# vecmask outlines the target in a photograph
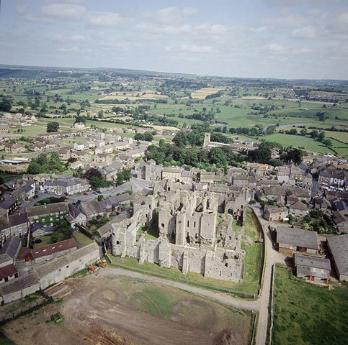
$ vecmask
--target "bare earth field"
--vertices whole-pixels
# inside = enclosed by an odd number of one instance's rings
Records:
[[[105,345],[138,345],[159,344],[178,345],[182,344],[219,345],[245,345],[249,343],[251,320],[250,314],[241,311],[233,310],[183,291],[169,287],[124,277],[120,278],[106,277],[101,277],[96,274],[82,278],[73,278],[66,281],[64,289],[72,290],[70,294],[64,298],[61,303],[54,303],[46,306],[37,311],[6,324],[3,328],[4,333],[18,345],[86,345],[94,344]],[[64,321],[58,325],[50,321],[51,315],[59,311],[64,317]]]
[[[191,97],[195,99],[205,99],[207,96],[215,94],[222,90],[223,90],[223,88],[205,87],[207,88],[202,88],[191,93]]]
[[[103,97],[101,100],[114,100],[112,99],[118,100],[116,99],[122,100],[126,99],[133,100],[138,100],[136,99],[143,100],[157,100],[168,99],[168,96],[159,94],[151,91],[146,91],[148,92],[114,92]]]

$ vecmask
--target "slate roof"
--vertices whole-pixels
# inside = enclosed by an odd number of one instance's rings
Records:
[[[295,210],[308,211],[308,206],[301,201],[298,201],[289,206],[289,208]]]
[[[27,215],[24,211],[23,213],[18,213],[8,216],[8,222],[4,223],[5,224],[0,224],[0,231],[6,229],[10,227],[13,227],[18,225],[27,223],[28,219]]]
[[[338,270],[341,275],[348,275],[348,234],[344,235],[336,236],[328,236],[328,239],[327,237],[329,247],[332,254]]]
[[[6,254],[13,259],[15,259],[16,255],[21,244],[21,241],[16,237],[12,237],[6,241],[0,250],[0,255]]]
[[[27,208],[27,211],[28,217],[39,216],[43,216],[54,213],[63,212],[68,212],[68,208],[67,203],[63,202],[59,202],[61,203],[56,203],[39,206],[35,206],[30,208]]]
[[[331,270],[330,260],[328,259],[316,256],[312,256],[302,255],[297,253],[294,255],[295,261],[295,265],[298,266],[302,266],[316,268],[320,269]]]
[[[288,244],[286,245],[303,247],[305,248],[318,250],[318,240],[317,233],[313,231],[308,231],[298,228],[280,227],[276,230],[277,234],[277,243]]]
[[[0,201],[0,208],[6,209],[7,210],[11,208],[15,203],[16,202],[16,198],[14,196],[6,194],[4,200]]]

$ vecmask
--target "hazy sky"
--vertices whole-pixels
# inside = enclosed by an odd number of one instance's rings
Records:
[[[0,19],[0,63],[45,66],[88,67],[110,67],[242,77],[313,78],[348,79],[348,0],[179,0],[175,1],[159,0],[2,0]]]

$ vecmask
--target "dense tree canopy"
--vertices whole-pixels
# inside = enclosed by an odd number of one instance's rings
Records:
[[[88,179],[92,187],[96,189],[101,188],[105,188],[110,186],[111,184],[111,182],[105,180],[99,170],[95,168],[91,168],[87,170],[84,176],[87,180]]]
[[[62,172],[67,169],[66,168],[66,167],[62,161],[61,161],[57,152],[46,153],[41,154],[37,157],[32,159],[30,163],[28,168],[28,172],[29,174],[52,173],[58,173]]]
[[[134,137],[135,140],[149,141],[150,143],[153,139],[154,133],[150,131],[147,131],[143,133],[136,133]]]
[[[58,132],[59,128],[59,123],[57,122],[48,122],[47,125],[47,132]]]
[[[126,181],[128,181],[131,177],[131,170],[129,169],[124,169],[117,173],[117,178],[116,182],[118,186]]]
[[[6,97],[5,97],[0,100],[0,111],[10,112],[9,111],[11,110],[12,104],[10,99]]]

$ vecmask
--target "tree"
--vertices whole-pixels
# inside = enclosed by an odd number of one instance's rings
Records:
[[[131,176],[131,170],[129,169],[124,169],[117,173],[117,178],[116,183],[119,185],[123,183],[124,182],[129,180]]]
[[[135,140],[140,140],[147,141],[151,142],[153,139],[153,133],[151,131],[147,131],[143,133],[136,133],[134,137]]]
[[[317,139],[318,141],[323,142],[323,141],[325,138],[325,131],[324,133],[323,131],[319,133]]]
[[[8,112],[10,111],[12,106],[11,101],[9,98],[6,97],[4,98],[0,101],[0,111]]]
[[[224,151],[220,148],[218,147],[216,148],[212,148],[209,152],[209,156],[210,162],[211,164],[215,164],[221,166],[227,165],[226,164],[226,159]]]
[[[273,144],[268,142],[263,142],[259,145],[258,149],[251,151],[248,152],[249,159],[256,162],[269,164],[271,159],[272,153]]]
[[[174,144],[176,144],[178,147],[182,147],[186,145],[187,143],[187,139],[185,133],[183,131],[179,131],[181,132],[178,132],[175,136],[173,140]]]
[[[74,124],[77,123],[81,123],[86,124],[86,118],[83,116],[77,115],[75,118]]]
[[[111,182],[105,180],[102,176],[99,170],[98,170],[94,168],[91,168],[87,170],[84,177],[88,179],[93,188],[97,189],[100,188],[105,188],[110,186],[111,184]]]
[[[59,128],[59,123],[57,122],[50,122],[48,123],[47,124],[47,132],[58,132]]]
[[[326,146],[331,147],[332,145],[332,141],[329,139],[325,139],[321,142]]]
[[[292,149],[289,149],[286,154],[286,158],[285,158],[287,162],[289,162],[291,161],[296,164],[300,164],[302,160],[303,156],[303,152],[300,150],[296,148]]]
[[[66,168],[64,164],[60,159],[58,154],[55,152],[50,152],[52,153],[38,155],[38,157],[32,159],[30,163],[28,168],[28,172],[29,174],[52,173],[59,173],[63,172]]]

